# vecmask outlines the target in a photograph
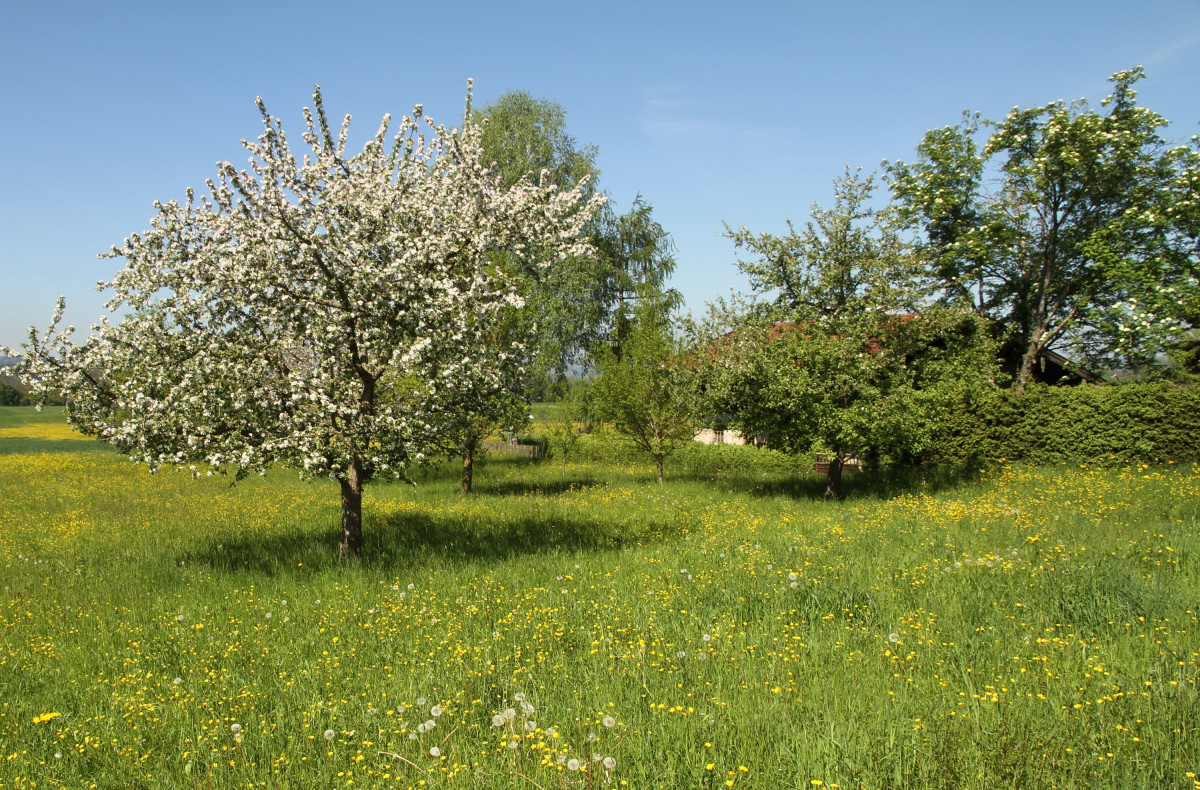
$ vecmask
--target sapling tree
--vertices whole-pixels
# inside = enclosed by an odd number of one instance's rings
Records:
[[[670,312],[675,300],[658,289],[642,288],[633,307],[629,331],[618,358],[616,349],[602,349],[596,361],[601,375],[592,383],[591,394],[599,416],[614,423],[616,429],[632,447],[654,458],[658,483],[664,483],[664,459],[694,437],[696,407],[696,359],[685,354],[686,350],[674,331],[674,323]]]
[[[558,455],[565,473],[569,456],[579,443],[581,433],[590,421],[590,414],[593,408],[589,381],[577,380],[569,384],[569,390],[558,402],[557,420],[549,425],[549,439],[554,453]]]
[[[224,162],[201,199],[189,187],[185,202],[158,203],[149,230],[131,236],[107,255],[126,262],[108,286],[114,293],[106,308],[120,317],[98,323],[84,342],[72,342],[72,326],[60,331],[62,299],[48,333],[29,332],[20,372],[42,392],[63,391],[70,421],[154,469],[169,466],[244,476],[280,464],[339,481],[341,490],[341,559],[362,554],[362,486],[377,475],[399,475],[429,453],[448,405],[502,392],[509,361],[525,359],[524,343],[497,330],[522,301],[496,256],[537,249],[542,260],[586,252],[581,230],[598,205],[579,188],[565,190],[527,180],[503,188],[480,156],[482,125],[473,121],[469,88],[463,128],[436,126],[418,106],[396,126],[388,115],[358,155],[346,156],[349,115],[338,130],[330,126],[318,87],[306,119],[303,160],[293,152],[281,123],[258,101],[264,128],[257,140],[243,142],[250,154],[248,170]],[[474,413],[488,413],[486,404],[471,404]]]

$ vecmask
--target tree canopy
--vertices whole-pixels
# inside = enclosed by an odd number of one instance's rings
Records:
[[[520,256],[504,255],[497,261],[518,276],[518,287],[526,303],[521,317],[532,339],[531,349],[534,365],[528,376],[535,380],[563,373],[570,365],[583,359],[593,346],[605,320],[603,286],[606,279],[605,262],[595,254],[569,256],[550,267],[543,265],[547,257],[556,257],[555,251],[529,248]],[[595,146],[581,146],[566,130],[566,108],[554,101],[536,98],[523,91],[508,91],[481,109],[479,114],[486,122],[481,137],[483,163],[496,170],[502,189],[525,183],[539,183],[543,178],[565,192],[578,188],[588,199],[596,195],[598,175]],[[596,222],[591,221],[588,232],[595,236]]]
[[[904,216],[922,233],[943,300],[968,307],[1012,332],[1021,351],[1016,387],[1023,388],[1044,349],[1074,347],[1093,363],[1111,367],[1146,368],[1183,327],[1178,308],[1180,292],[1196,285],[1196,183],[1200,160],[1195,146],[1169,145],[1160,133],[1169,123],[1160,115],[1137,104],[1134,86],[1144,75],[1140,67],[1112,75],[1113,91],[1102,103],[1107,113],[1096,112],[1084,101],[1015,109],[997,123],[968,114],[959,125],[927,132],[914,163],[897,162],[887,167],[894,197]],[[991,130],[982,144],[977,138],[982,130]]]
[[[704,368],[710,410],[746,435],[767,435],[769,445],[788,452],[829,451],[833,457],[827,474],[827,496],[840,497],[842,464],[851,456],[904,460],[915,455],[928,440],[936,413],[974,386],[991,386],[994,350],[982,323],[955,310],[922,310],[920,264],[910,245],[906,244],[888,212],[872,209],[875,179],[848,172],[835,183],[833,207],[813,206],[810,220],[799,232],[790,224],[786,237],[742,229],[727,231],[737,247],[749,250],[755,257],[738,263],[759,295],[770,300],[769,308],[748,315],[733,332],[713,344]]]

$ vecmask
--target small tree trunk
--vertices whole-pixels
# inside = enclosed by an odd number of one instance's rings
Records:
[[[832,455],[827,473],[827,485],[824,495],[826,500],[833,498],[841,500],[842,496],[841,484],[842,482],[843,460],[842,450],[838,449]]]
[[[345,477],[341,480],[342,528],[342,538],[339,551],[339,562],[345,562],[349,557],[360,558],[362,554],[362,496],[364,477],[361,460],[356,457],[352,460]]]
[[[473,463],[476,446],[476,440],[470,439],[464,443],[463,450],[463,465],[461,481],[461,493],[465,495],[470,493],[472,487],[473,477]]]
[[[655,456],[656,460],[657,480],[660,485],[664,484],[664,456],[660,455]]]

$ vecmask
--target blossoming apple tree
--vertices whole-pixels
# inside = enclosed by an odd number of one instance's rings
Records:
[[[258,99],[264,130],[255,141],[242,141],[250,154],[248,170],[224,162],[200,199],[188,188],[186,202],[157,203],[150,230],[132,235],[104,257],[124,258],[125,266],[107,286],[114,293],[106,308],[120,318],[102,319],[83,343],[72,341],[73,326],[60,330],[62,300],[47,333],[31,330],[20,371],[43,392],[64,391],[70,421],[154,469],[169,466],[244,476],[280,463],[341,482],[341,558],[361,555],[363,485],[380,474],[400,476],[435,444],[449,406],[485,415],[490,403],[462,403],[464,395],[502,392],[512,367],[528,356],[519,336],[496,348],[499,328],[521,303],[509,274],[493,263],[500,254],[548,259],[586,252],[581,231],[601,199],[587,198],[581,187],[561,190],[544,178],[503,188],[481,158],[482,124],[472,121],[470,90],[462,129],[435,125],[418,104],[393,133],[389,115],[358,155],[347,156],[348,114],[337,132],[327,121],[319,86],[314,93],[315,112],[305,108],[304,158],[297,160],[280,123]]]

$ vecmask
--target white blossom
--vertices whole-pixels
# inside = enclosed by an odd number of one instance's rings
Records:
[[[217,471],[243,477],[281,463],[308,477],[330,476],[360,498],[363,484],[379,473],[403,476],[409,465],[429,456],[448,409],[487,411],[526,357],[519,337],[500,360],[493,337],[521,302],[512,273],[495,262],[503,255],[540,264],[587,251],[582,228],[603,198],[585,199],[583,190],[522,183],[505,190],[481,160],[481,124],[472,117],[469,92],[463,129],[447,128],[426,119],[419,105],[396,124],[386,115],[376,135],[353,157],[345,151],[350,116],[333,132],[318,88],[301,137],[309,150],[298,159],[280,122],[258,101],[264,132],[244,145],[250,155],[247,168],[223,162],[202,197],[189,187],[184,201],[156,202],[150,229],[129,236],[105,257],[124,258],[125,266],[105,287],[113,293],[105,308],[120,319],[102,318],[83,343],[72,340],[73,328],[59,329],[64,303],[60,298],[50,329],[42,335],[31,329],[18,373],[43,392],[63,390],[71,422],[153,469],[174,466],[198,476]],[[360,506],[343,507],[343,524],[361,524]]]

